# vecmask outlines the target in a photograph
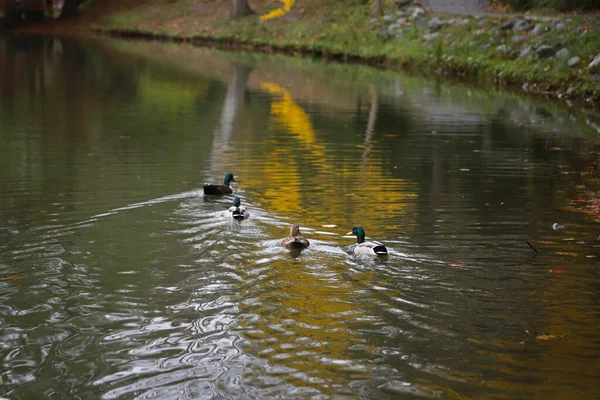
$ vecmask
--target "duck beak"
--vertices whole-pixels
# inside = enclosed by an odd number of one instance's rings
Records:
[[[353,232],[351,231],[347,233],[345,234],[347,235],[353,235]]]

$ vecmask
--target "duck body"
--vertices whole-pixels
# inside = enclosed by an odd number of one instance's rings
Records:
[[[250,214],[249,213],[245,208],[241,206],[241,201],[239,197],[235,197],[234,200],[234,205],[227,210],[228,217],[231,219],[237,220],[241,220],[249,218]]]
[[[302,236],[300,232],[299,225],[295,224],[290,227],[290,235],[281,241],[281,245],[286,248],[292,250],[301,250],[307,248],[310,244],[308,240]]]
[[[365,255],[369,255],[384,256],[388,254],[387,249],[384,245],[378,242],[372,241],[365,241],[365,232],[363,228],[359,226],[353,227],[353,231],[347,234],[352,234],[357,236],[357,243],[354,249],[354,254]]]
[[[224,184],[210,184],[206,183],[203,187],[203,191],[205,195],[215,195],[230,194],[234,192],[230,184],[234,179],[233,174],[230,173],[225,176]]]

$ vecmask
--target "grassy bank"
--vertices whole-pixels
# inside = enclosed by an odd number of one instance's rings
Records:
[[[190,0],[149,0],[141,3],[130,1],[99,2],[86,8],[85,13],[96,17],[86,22],[98,31],[118,35],[179,40],[228,48],[239,47],[259,50],[309,54],[321,57],[336,58],[385,66],[447,75],[484,84],[515,88],[552,97],[581,100],[597,106],[600,102],[600,69],[590,69],[589,65],[600,52],[600,15],[559,15],[539,17],[504,15],[473,17],[434,15],[416,15],[414,5],[400,9],[391,2],[386,3],[386,16],[374,18],[370,0],[324,0],[320,1],[298,0],[287,14],[262,22],[259,17],[280,6],[280,2],[273,0],[250,1],[257,14],[236,20],[228,18],[229,0],[206,1]],[[521,30],[509,22],[525,21],[530,25]],[[576,56],[579,61],[569,66]]]

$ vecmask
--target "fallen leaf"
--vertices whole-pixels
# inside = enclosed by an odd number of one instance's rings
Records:
[[[11,280],[15,280],[24,279],[24,276],[16,275],[11,275],[13,276],[8,276],[3,278],[3,280],[7,281]]]
[[[536,338],[540,340],[558,340],[563,338],[567,336],[565,334],[556,336],[557,335],[547,334],[549,335],[541,334],[543,335],[538,335]]]
[[[466,264],[462,263],[451,263],[450,265],[454,267],[462,267]]]
[[[549,271],[556,274],[561,274],[565,273],[565,270],[559,269],[554,269],[552,270]]]
[[[464,172],[468,172],[471,170],[467,168],[461,168],[460,171]]]
[[[190,184],[190,181],[185,181],[185,180],[180,183],[185,184],[187,184],[185,185]]]

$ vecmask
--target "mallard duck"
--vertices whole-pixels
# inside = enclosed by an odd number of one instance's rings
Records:
[[[229,173],[224,177],[224,184],[208,184],[208,183],[203,186],[204,194],[207,195],[212,195],[229,194],[233,192],[232,187],[231,189],[230,183],[235,180],[233,174]]]
[[[299,225],[295,224],[291,226],[290,231],[289,237],[286,238],[281,241],[281,245],[291,250],[301,250],[309,247],[309,241],[301,235]]]
[[[365,232],[363,228],[359,226],[355,226],[352,231],[347,233],[347,235],[357,235],[357,243],[354,249],[354,254],[373,255],[386,255],[388,254],[387,250],[385,246],[378,242],[365,242]]]
[[[249,218],[250,215],[248,211],[243,207],[241,207],[241,201],[239,197],[235,197],[233,202],[233,206],[228,209],[228,217],[232,219],[238,220],[242,220],[248,218]]]

